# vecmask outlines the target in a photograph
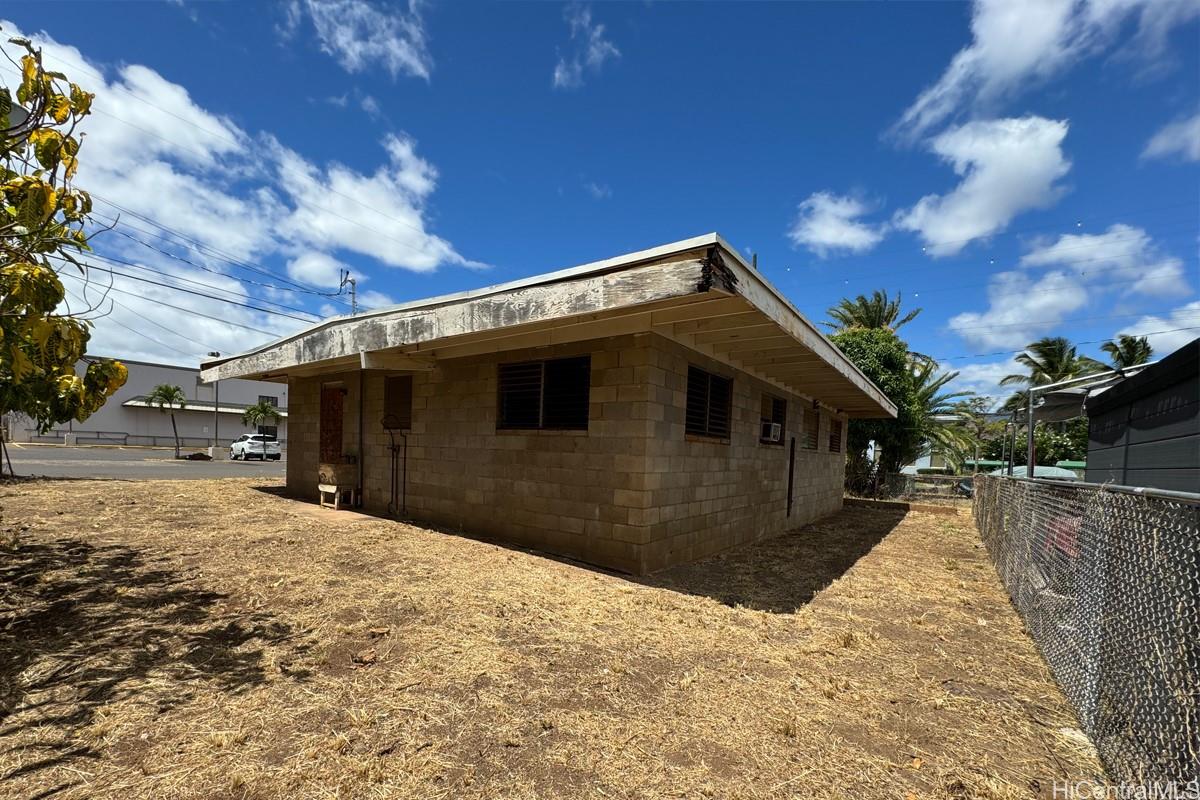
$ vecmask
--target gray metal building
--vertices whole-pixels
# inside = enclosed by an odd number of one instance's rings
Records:
[[[1200,338],[1161,360],[1101,393],[1089,397],[1086,404],[1089,421],[1089,436],[1086,481],[1096,483],[1106,483],[1200,493]]]

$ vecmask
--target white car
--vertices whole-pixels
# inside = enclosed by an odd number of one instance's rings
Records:
[[[281,454],[280,446],[275,436],[264,434],[243,434],[231,444],[229,454],[231,460],[248,460],[253,457],[262,460],[281,460]]]

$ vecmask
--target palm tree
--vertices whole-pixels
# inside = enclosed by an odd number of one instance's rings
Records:
[[[1000,381],[1000,385],[1023,385],[1027,387],[1043,386],[1107,370],[1104,365],[1092,358],[1078,355],[1076,347],[1063,337],[1045,337],[1027,345],[1026,350],[1014,358],[1016,362],[1028,368],[1029,374],[1010,374]],[[1010,410],[1024,405],[1027,398],[1027,391],[1019,391],[1005,403],[1004,408]]]
[[[1114,369],[1120,370],[1129,367],[1148,363],[1153,355],[1153,350],[1146,337],[1133,336],[1121,333],[1116,340],[1111,340],[1103,344],[1100,349],[1109,356]]]
[[[248,407],[241,416],[243,425],[256,429],[265,424],[277,425],[282,418],[281,414],[268,400],[261,400],[255,404]]]
[[[163,413],[170,411],[170,415],[174,437],[176,458],[180,458],[180,445],[174,413],[175,408],[183,409],[186,404],[186,395],[178,385],[162,384],[155,387],[153,391],[146,397],[147,401],[152,407],[156,407]]]
[[[988,411],[992,402],[988,397],[975,396],[960,400],[954,404],[953,409],[959,418],[958,425],[972,446],[976,472],[979,471],[980,452],[984,443],[992,438],[993,423],[988,419]]]
[[[945,387],[958,376],[958,372],[938,372],[938,363],[932,359],[918,356],[912,359],[911,366],[916,405],[916,422],[920,435],[920,441],[943,453],[954,463],[961,463],[967,449],[971,443],[966,431],[956,423],[959,417],[959,401],[973,395],[968,391],[945,391]]]
[[[901,293],[894,300],[890,300],[886,291],[875,290],[870,298],[860,294],[853,301],[845,297],[836,305],[826,311],[833,322],[822,323],[836,331],[854,327],[871,328],[884,328],[895,331],[918,316],[922,309],[918,308],[901,317]]]

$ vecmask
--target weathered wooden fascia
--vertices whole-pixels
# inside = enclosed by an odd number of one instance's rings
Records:
[[[360,318],[339,318],[258,350],[203,369],[201,375],[206,381],[286,371],[291,368],[351,357],[357,359],[365,352],[411,347],[434,341],[541,323],[571,325],[573,318],[687,297],[696,293],[702,281],[704,265],[701,259],[691,258],[676,261],[646,265],[554,283],[533,286],[457,302],[403,310]]]

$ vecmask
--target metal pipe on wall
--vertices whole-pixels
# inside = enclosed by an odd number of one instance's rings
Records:
[[[1035,427],[1034,414],[1034,392],[1031,387],[1028,393],[1027,424],[1027,460],[1026,477],[1033,478],[1035,473],[1035,450],[1034,431]]]
[[[365,463],[364,442],[364,416],[365,386],[365,370],[360,370],[358,388],[358,455],[357,460],[358,470],[358,506],[362,507],[364,503],[363,496],[365,491],[364,482]]]

